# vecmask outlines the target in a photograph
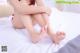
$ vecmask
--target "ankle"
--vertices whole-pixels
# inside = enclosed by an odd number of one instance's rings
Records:
[[[41,28],[41,32],[47,32],[47,25],[46,25]]]

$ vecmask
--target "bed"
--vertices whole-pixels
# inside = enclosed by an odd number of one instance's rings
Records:
[[[57,8],[52,8],[52,12],[49,18],[49,22],[52,28],[55,32],[58,31],[64,31],[66,34],[66,36],[64,40],[58,45],[56,45],[53,43],[52,42],[49,37],[47,37],[42,40],[38,43],[37,44],[33,44],[30,40],[29,33],[24,29],[15,29],[12,27],[11,18],[12,16],[1,17],[0,19],[0,48],[1,46],[7,46],[7,53],[55,53],[56,52],[71,40],[78,36],[79,36],[80,32],[80,22],[79,24],[80,20],[80,14],[76,13],[66,12],[62,12],[56,9]],[[38,29],[35,30],[39,31],[40,27],[37,25],[33,27]],[[1,47],[0,49],[0,53],[2,52],[1,49]]]

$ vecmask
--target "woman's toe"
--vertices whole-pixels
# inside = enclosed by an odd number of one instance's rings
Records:
[[[65,33],[63,32],[58,32],[55,34],[60,35],[65,35]]]

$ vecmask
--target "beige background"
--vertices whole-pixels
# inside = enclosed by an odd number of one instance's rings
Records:
[[[0,17],[8,16],[12,14],[13,12],[13,8],[8,4],[0,4]]]

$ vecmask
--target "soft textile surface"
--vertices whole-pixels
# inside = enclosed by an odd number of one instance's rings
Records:
[[[20,29],[22,30],[18,29],[14,29],[12,26],[11,21],[11,16],[6,18],[6,17],[0,19],[0,46],[7,46],[8,48],[8,53],[51,53],[55,52],[65,45],[65,44],[76,37],[77,37],[80,32],[80,22],[79,24],[80,20],[79,22],[80,16],[80,14],[71,13],[65,12],[61,12],[59,11],[55,8],[53,8],[51,16],[48,18],[50,18],[49,22],[50,20],[50,24],[53,29],[53,31],[56,31],[54,32],[59,31],[64,31],[66,34],[66,36],[64,40],[58,45],[53,44],[49,37],[47,37],[40,41],[39,43],[35,44],[31,43],[30,40],[29,35],[25,29]],[[40,28],[37,26],[35,26],[35,29],[37,27],[37,29],[36,30]],[[1,47],[0,49],[0,53],[1,53]]]
[[[63,47],[57,52],[55,53],[80,53],[80,35],[70,41]]]

